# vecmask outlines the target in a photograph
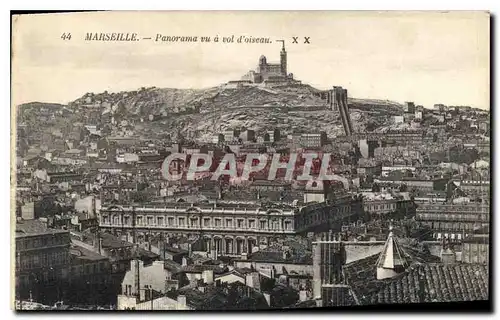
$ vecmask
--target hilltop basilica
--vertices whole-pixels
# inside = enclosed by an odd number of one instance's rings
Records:
[[[282,49],[280,53],[280,63],[268,63],[266,58],[263,54],[259,59],[258,65],[256,71],[252,70],[243,76],[241,80],[245,82],[249,82],[258,84],[261,83],[281,83],[294,82],[293,78],[293,74],[287,74],[287,53],[283,42]]]

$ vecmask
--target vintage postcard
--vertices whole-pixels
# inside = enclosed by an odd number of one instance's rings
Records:
[[[489,12],[209,11],[108,12],[12,14],[12,193],[12,305],[15,310],[210,310],[231,311],[297,309],[362,310],[371,307],[456,310],[467,307],[480,311],[490,308],[490,21]]]

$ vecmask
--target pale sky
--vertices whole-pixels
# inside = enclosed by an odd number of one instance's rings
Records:
[[[469,105],[489,110],[490,47],[489,16],[486,12],[414,12],[410,13],[384,12],[335,12],[331,11],[273,12],[241,12],[113,12],[34,15],[13,18],[13,104],[35,101],[67,103],[89,92],[136,90],[141,87],[198,88],[212,87],[231,80],[237,80],[250,69],[255,69],[260,55],[266,55],[268,62],[278,62],[281,44],[273,40],[285,39],[288,56],[288,72],[292,72],[295,78],[320,89],[341,86],[347,88],[351,97],[360,98],[389,99],[400,102],[411,101],[429,107],[436,103],[451,105]],[[139,37],[174,36],[236,36],[269,37],[273,44],[165,43],[143,40],[136,42],[84,42],[86,32],[110,32],[138,33]],[[64,33],[71,33],[71,40],[63,41],[60,36]],[[299,44],[292,44],[293,36],[298,37]],[[304,37],[310,37],[310,44],[304,44]]]

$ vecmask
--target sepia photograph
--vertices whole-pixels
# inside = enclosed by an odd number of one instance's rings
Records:
[[[482,311],[491,310],[490,155],[490,13],[485,11],[102,11],[92,12],[11,13],[11,25],[11,308],[17,312],[34,311],[279,311],[434,310],[449,311],[467,309]]]

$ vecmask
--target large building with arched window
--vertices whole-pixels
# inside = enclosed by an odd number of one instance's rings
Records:
[[[206,240],[207,248],[216,251],[218,255],[240,255],[244,253],[252,253],[255,247],[266,245],[276,237],[289,235],[304,234],[308,232],[333,229],[341,230],[341,224],[356,221],[362,212],[362,201],[360,197],[344,194],[324,202],[312,202],[301,205],[282,202],[277,203],[253,201],[215,201],[211,203],[190,203],[182,202],[159,204],[148,204],[137,206],[113,207],[101,209],[99,225],[101,230],[115,233],[125,240],[133,241],[133,231],[135,231],[138,243],[146,242],[156,238],[167,239],[171,237],[198,235]]]

